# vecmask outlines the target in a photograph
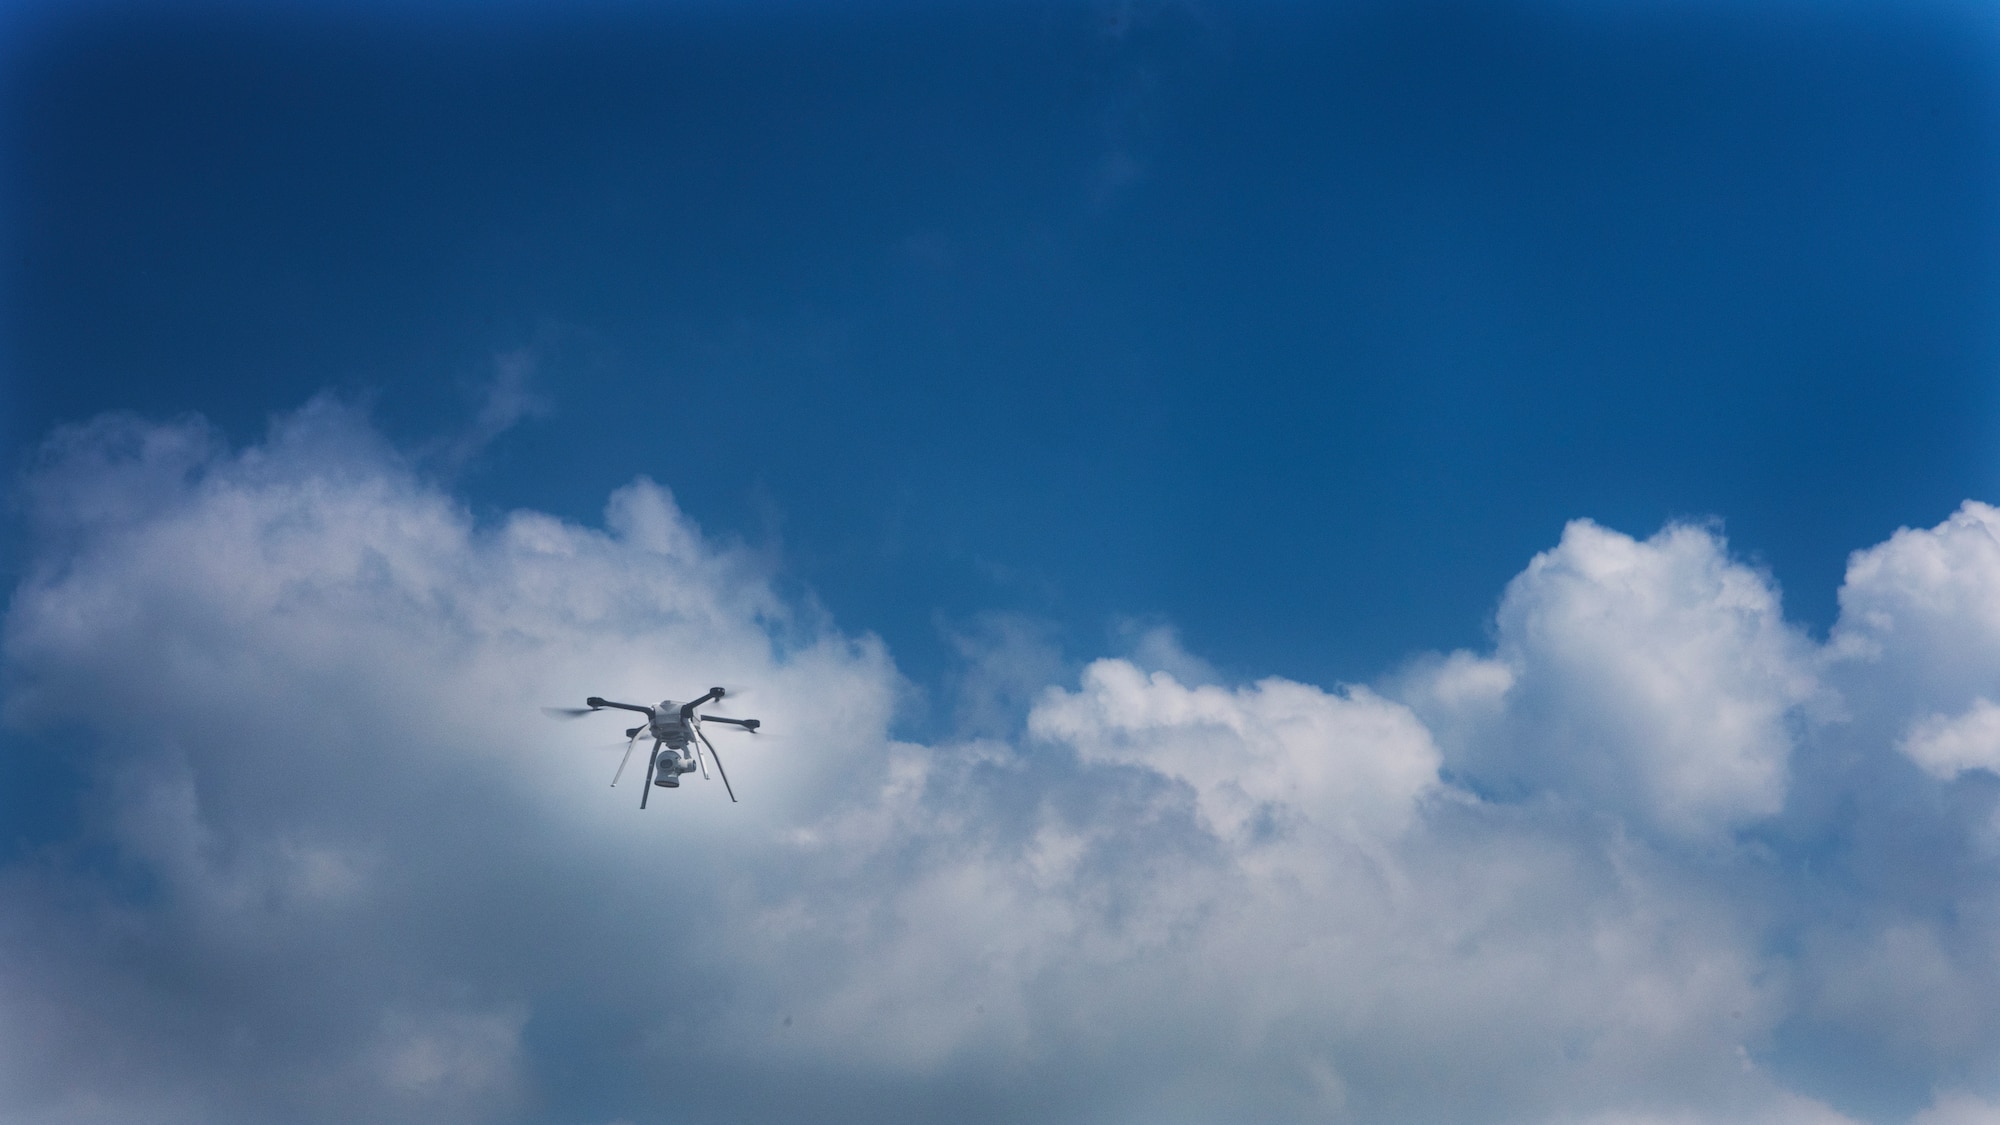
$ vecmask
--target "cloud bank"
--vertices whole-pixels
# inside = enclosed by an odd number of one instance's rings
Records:
[[[1012,727],[987,714],[964,741],[918,746],[888,736],[902,684],[884,646],[777,596],[758,558],[703,536],[660,486],[641,480],[612,495],[600,530],[525,511],[478,521],[347,409],[324,400],[278,422],[261,446],[228,451],[202,423],[107,418],[55,435],[22,488],[33,565],[10,602],[3,640],[8,754],[56,761],[76,783],[78,816],[42,839],[11,831],[0,877],[0,1117],[23,1122],[935,1120],[939,1121],[2000,1122],[2000,777],[2000,512],[1980,503],[1852,556],[1837,625],[1822,643],[1786,622],[1771,579],[1732,557],[1714,528],[1674,525],[1643,541],[1579,520],[1503,592],[1490,651],[1422,656],[1371,685],[1226,684],[1160,635],[1039,691]],[[742,805],[697,782],[639,812],[632,782],[611,791],[618,723],[551,725],[538,704],[696,692],[711,682],[754,684],[766,733],[722,743]]]

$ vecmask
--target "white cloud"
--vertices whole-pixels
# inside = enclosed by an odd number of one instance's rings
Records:
[[[46,553],[15,595],[6,635],[10,717],[41,729],[92,773],[87,843],[108,850],[110,871],[67,849],[36,856],[9,871],[8,905],[53,927],[0,959],[0,992],[88,1011],[81,994],[107,997],[104,1017],[16,1028],[38,1051],[0,1053],[15,1120],[61,1119],[72,1097],[126,1091],[109,1118],[154,1117],[159,1100],[186,1099],[186,1118],[489,1119],[492,1092],[529,1082],[487,1012],[517,1012],[545,982],[523,966],[569,941],[607,962],[591,972],[616,975],[662,961],[671,943],[703,948],[673,900],[692,838],[725,847],[811,811],[882,735],[894,678],[876,644],[836,637],[778,604],[749,560],[707,546],[658,488],[642,481],[612,497],[606,534],[521,512],[487,529],[408,472],[350,412],[324,401],[281,423],[265,446],[225,457],[196,422],[164,428],[113,418],[61,436],[31,492]],[[744,815],[691,801],[650,820],[636,819],[637,786],[606,790],[616,750],[583,752],[615,732],[549,729],[536,704],[576,702],[589,693],[649,699],[714,681],[761,684],[773,736],[723,742]],[[598,895],[625,902],[617,937],[590,933]],[[109,925],[135,945],[121,954],[115,937],[77,941]],[[249,1080],[303,1067],[313,1081]],[[318,1110],[325,1083],[341,1086],[343,1098]],[[240,1046],[201,1053],[211,1035]]]
[[[417,1014],[398,1011],[385,1014],[374,1049],[384,1083],[391,1089],[421,1103],[437,1104],[454,1116],[474,1106],[486,1117],[512,1098],[525,1011],[517,1007],[493,1013],[436,1012]]]
[[[1940,1094],[1933,1105],[1912,1119],[1911,1125],[2000,1125],[2000,1104],[1961,1092],[1954,1091]]]
[[[1332,696],[1313,687],[1273,678],[1237,692],[1213,686],[1186,687],[1165,671],[1146,674],[1124,660],[1100,660],[1085,670],[1081,694],[1052,689],[1029,718],[1031,733],[1071,744],[1084,761],[1136,765],[1192,786],[1203,821],[1223,839],[1239,839],[1272,816],[1296,817],[1351,837],[1397,834],[1409,825],[1417,800],[1436,785],[1439,755],[1427,731],[1406,708],[1357,687]]]
[[[1800,1043],[1841,1042],[1846,1069],[1919,1090],[1924,1125],[1954,1124],[1995,1093],[1963,1076],[2000,1073],[1991,863],[1978,790],[1908,768],[1900,790],[1854,784],[1845,762],[1982,764],[1975,692],[1869,692],[1868,668],[1918,681],[1933,639],[1964,657],[1986,642],[1962,609],[1999,589],[1958,520],[1857,556],[1842,627],[1823,651],[1783,622],[1773,586],[1702,528],[1674,527],[1642,542],[1580,522],[1507,589],[1492,653],[1429,657],[1385,685],[1225,684],[1160,629],[1066,684],[1046,644],[1016,628],[977,649],[965,740],[922,747],[886,735],[902,686],[882,646],[779,599],[756,560],[709,541],[648,481],[613,495],[602,531],[523,511],[480,525],[340,406],[321,402],[280,423],[261,446],[231,454],[200,424],[108,419],[56,436],[27,489],[36,559],[7,613],[5,663],[11,753],[57,753],[88,779],[74,835],[16,855],[0,872],[0,1117],[27,1122],[859,1119],[1840,1122],[1841,1078],[1802,1064]],[[537,708],[599,694],[648,699],[713,683],[753,683],[765,733],[722,743],[742,805],[697,782],[638,811],[636,785],[608,790],[618,723],[552,725]],[[1908,849],[1910,800],[1978,804]]]
[[[1581,519],[1567,526],[1558,547],[1537,556],[1509,586],[1498,613],[1498,664],[1481,680],[1453,690],[1484,702],[1505,679],[1505,723],[1484,725],[1464,746],[1464,765],[1473,776],[1553,791],[1630,817],[1635,825],[1686,837],[1704,837],[1777,812],[1784,799],[1792,740],[1786,718],[1815,692],[1810,653],[1802,636],[1782,620],[1777,593],[1763,575],[1729,559],[1720,538],[1702,528],[1677,524],[1642,542]]]
[[[1840,597],[1841,614],[1827,649],[1828,674],[1838,683],[1855,721],[1870,739],[1917,735],[1910,726],[1958,716],[1965,724],[1953,737],[1976,740],[1979,708],[2000,682],[2000,541],[2000,510],[1969,500],[1943,523],[1932,529],[1900,529],[1883,544],[1853,553]],[[1971,742],[1959,742],[1961,751],[1977,752]]]
[[[1974,700],[1968,711],[1955,717],[1932,715],[1914,724],[1899,748],[1926,771],[1939,778],[1948,780],[1969,769],[2000,771],[2000,707],[1982,697]]]

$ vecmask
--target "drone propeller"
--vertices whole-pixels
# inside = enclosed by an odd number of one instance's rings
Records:
[[[726,699],[734,701],[749,697],[754,699],[757,693],[755,689],[731,684],[710,687],[707,697],[697,705],[703,707],[716,705]]]
[[[569,719],[577,718],[594,713],[600,709],[591,707],[579,708],[542,707],[543,712],[551,717]]]
[[[718,772],[724,782],[732,803],[738,803],[728,779],[719,754],[697,724],[695,732],[700,742],[707,745],[709,753],[715,758]]]

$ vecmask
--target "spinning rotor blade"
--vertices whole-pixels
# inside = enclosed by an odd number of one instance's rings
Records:
[[[726,686],[712,686],[701,696],[682,704],[681,709],[684,717],[691,717],[698,713],[700,709],[717,703],[726,698],[743,694],[743,689]]]
[[[704,707],[716,704],[725,699],[740,699],[747,695],[755,695],[751,689],[734,685],[717,685],[709,688],[702,698],[693,702],[696,707]]]
[[[709,753],[715,757],[718,772],[724,782],[732,803],[738,803],[724,769],[718,753],[697,725],[695,732],[700,741],[708,746]]]
[[[570,719],[581,717],[595,712],[598,708],[568,708],[544,707],[540,709],[546,714],[552,717]]]

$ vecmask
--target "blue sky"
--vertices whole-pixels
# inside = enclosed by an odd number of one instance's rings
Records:
[[[1990,1121],[2000,1118],[2000,1027],[1967,998],[2000,997],[1992,958],[2000,581],[1996,463],[2000,25],[1975,4],[1503,3],[508,6],[20,5],[0,25],[3,432],[11,484],[0,893],[20,922],[0,936],[1,1025],[0,1103],[22,1121],[316,1119],[361,1104],[378,1120],[728,1120],[729,1101],[660,1074],[682,1055],[775,1119],[988,1117],[994,1120]],[[589,734],[549,728],[531,705],[620,690],[650,700],[714,680],[753,683],[773,734],[731,758],[764,805],[638,816]],[[326,767],[307,811],[261,774],[284,745]],[[606,962],[641,973],[667,943],[689,967],[623,995]],[[327,984],[292,995],[273,980],[330,961]],[[112,1075],[85,1048],[106,1035],[133,1065]]]
[[[501,355],[527,351],[550,410],[469,465],[461,486],[475,505],[585,516],[634,472],[663,479],[704,526],[780,547],[790,571],[843,616],[889,637],[913,669],[941,662],[935,619],[1006,609],[1059,620],[1087,649],[1112,616],[1162,614],[1232,670],[1359,679],[1410,649],[1474,642],[1500,582],[1579,514],[1644,534],[1671,517],[1716,517],[1783,581],[1795,614],[1824,628],[1847,550],[1990,490],[1994,147],[1991,31],[1976,13],[1945,6],[1860,5],[1825,14],[1769,5],[1374,4],[1327,10],[987,5],[842,16],[815,6],[491,20],[193,14],[173,7],[16,29],[12,331],[15,444],[104,409],[199,410],[240,440],[326,386],[369,397],[387,430],[415,442],[460,425]]]

